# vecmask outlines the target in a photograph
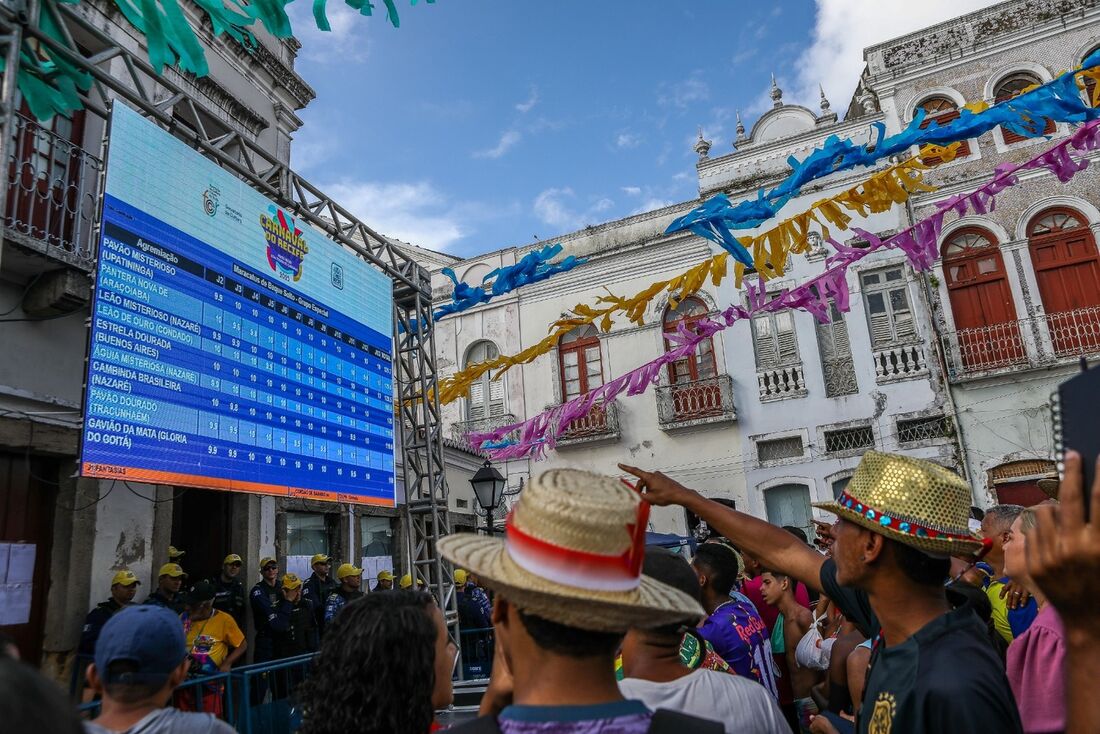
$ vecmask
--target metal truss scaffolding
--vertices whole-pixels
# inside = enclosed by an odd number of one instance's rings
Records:
[[[106,120],[113,99],[120,99],[241,180],[384,272],[393,281],[394,309],[394,376],[400,412],[396,420],[402,456],[410,571],[428,584],[443,610],[457,642],[457,608],[452,576],[436,552],[436,540],[450,532],[439,405],[435,389],[437,376],[434,346],[430,273],[385,237],[381,236],[240,131],[210,132],[202,121],[220,118],[219,113],[189,91],[192,78],[171,67],[158,76],[140,50],[131,50],[100,29],[93,16],[100,13],[93,0],[71,5],[49,0],[27,0],[26,13],[12,12],[8,0],[0,0],[0,51],[9,59],[17,59],[20,37],[67,60],[92,76],[94,82],[82,101],[89,112]],[[9,62],[3,80],[2,132],[8,145],[14,100],[14,63]],[[46,35],[31,19],[39,12],[50,12],[60,19],[65,32],[64,44]]]

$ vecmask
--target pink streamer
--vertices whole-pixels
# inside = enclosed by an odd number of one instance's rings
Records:
[[[747,308],[733,305],[713,318],[700,319],[690,329],[683,325],[666,337],[675,347],[659,357],[589,392],[524,421],[483,433],[466,434],[472,446],[479,447],[487,441],[499,441],[516,432],[520,435],[516,444],[487,451],[492,459],[501,460],[532,456],[539,460],[555,447],[556,439],[573,421],[586,417],[597,402],[609,403],[624,392],[629,396],[640,394],[659,381],[661,370],[669,364],[692,354],[701,342],[737,322],[757,314],[791,308],[805,310],[821,321],[828,321],[830,296],[842,313],[850,310],[850,294],[845,274],[851,264],[882,248],[901,249],[916,269],[928,270],[938,257],[938,242],[946,214],[952,212],[961,217],[972,211],[983,214],[994,210],[996,195],[1019,182],[1016,173],[1022,170],[1044,168],[1065,182],[1087,167],[1088,162],[1081,154],[1100,149],[1100,119],[1083,125],[1071,136],[1023,164],[1000,164],[990,181],[969,194],[953,196],[940,203],[932,214],[884,241],[873,234],[857,228],[852,229],[869,243],[868,248],[851,248],[829,239],[837,252],[826,260],[827,271],[769,300],[764,286],[750,281],[746,282]]]

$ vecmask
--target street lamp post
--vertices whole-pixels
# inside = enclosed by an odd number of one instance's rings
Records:
[[[493,516],[502,499],[506,482],[505,479],[497,469],[493,467],[490,461],[486,460],[483,466],[477,470],[470,480],[475,496],[480,507],[486,512],[489,535],[493,535],[495,530]]]

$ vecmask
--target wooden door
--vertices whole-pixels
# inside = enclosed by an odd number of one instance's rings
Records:
[[[1100,350],[1100,266],[1095,239],[1083,216],[1070,208],[1058,208],[1039,213],[1029,225],[1029,246],[1041,298],[1047,314],[1046,318],[1055,352],[1059,356],[1072,356]]]
[[[944,268],[961,359],[967,370],[983,370],[1027,361],[1021,337],[1014,304],[1008,283],[1002,255],[992,234],[980,228],[965,228],[951,235],[944,245]]]
[[[40,662],[45,623],[46,602],[50,578],[50,561],[53,536],[53,514],[56,501],[58,466],[54,462],[20,454],[0,454],[0,542],[35,544],[35,553],[29,618],[26,623],[0,626],[0,631],[12,637],[24,659],[35,665]],[[86,611],[78,603],[70,608],[71,613],[81,615]]]

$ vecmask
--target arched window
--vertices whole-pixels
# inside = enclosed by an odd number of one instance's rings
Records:
[[[708,338],[699,344],[694,354],[669,364],[669,383],[680,384],[716,377],[716,366],[712,339]],[[689,331],[708,313],[708,308],[702,300],[690,296],[679,302],[676,307],[666,309],[663,321],[665,334],[676,332],[682,323]],[[666,351],[672,350],[676,345],[665,338]]]
[[[485,373],[475,382],[470,385],[466,403],[466,420],[476,421],[503,415],[506,411],[505,406],[505,389],[504,378],[493,380],[491,371]],[[493,342],[484,340],[473,344],[467,352],[464,366],[468,366],[494,359],[499,356],[499,350]]]
[[[927,113],[919,128],[924,129],[933,124],[945,125],[960,117],[958,106],[952,99],[942,96],[936,96],[925,100],[918,107]],[[956,159],[970,155],[969,141],[963,140],[956,154]],[[938,156],[924,156],[921,160],[927,165],[936,165],[942,162],[942,158]]]
[[[603,385],[602,363],[598,333],[595,327],[590,324],[575,328],[562,337],[558,345],[561,387],[563,400],[568,400]]]
[[[1028,224],[1029,249],[1055,352],[1059,356],[1075,356],[1100,349],[1100,266],[1095,239],[1085,217],[1078,211],[1063,206],[1040,211]]]
[[[994,91],[994,103],[999,103],[1011,99],[1020,94],[1027,88],[1043,82],[1035,74],[1020,72],[1009,75],[999,82]],[[1002,126],[1001,131],[1005,144],[1010,144],[1022,141],[1028,138],[1011,131]],[[1047,135],[1053,134],[1056,130],[1055,122],[1049,118],[1044,118],[1045,122],[1043,127],[1042,134]]]
[[[1017,321],[1017,316],[1001,253],[993,233],[978,227],[965,227],[951,234],[943,244],[943,264],[962,362],[968,370],[979,371],[1027,361]]]

